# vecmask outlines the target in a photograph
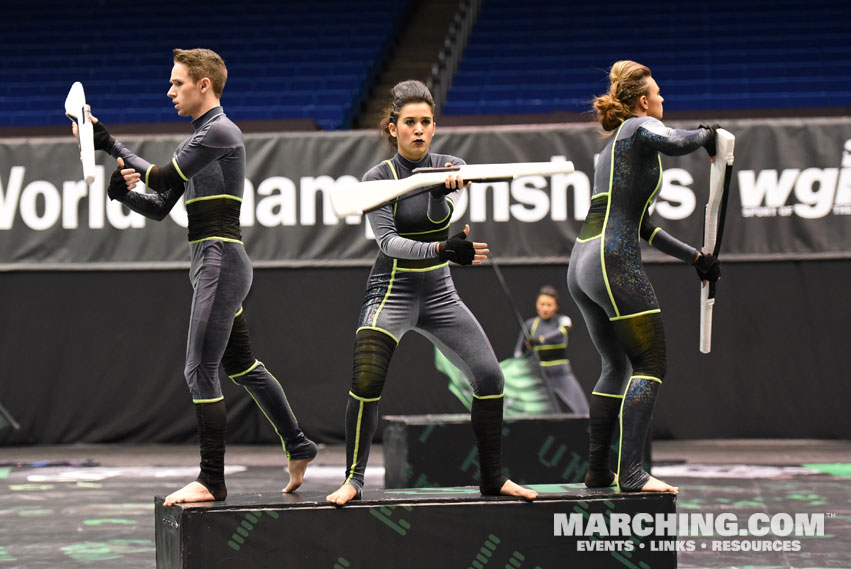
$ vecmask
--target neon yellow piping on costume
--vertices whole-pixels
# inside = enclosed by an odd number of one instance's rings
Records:
[[[597,239],[601,239],[603,235],[599,235],[585,239],[577,238],[576,242],[579,243],[583,243],[590,242]]]
[[[445,226],[435,229],[419,232],[415,232],[399,233],[400,236],[405,236],[420,235],[437,232],[447,229],[451,224],[446,224]]]
[[[282,447],[289,460],[290,458],[290,454],[286,447],[286,444],[284,438],[278,430],[274,423],[258,400],[254,396],[251,392],[247,387],[243,386],[246,391],[251,397],[255,402],[263,414],[267,419],[272,426],[281,441]]]
[[[285,392],[279,380],[267,369],[263,363],[258,360],[258,364],[263,365],[266,371],[275,382],[282,388],[283,396],[287,406],[292,414],[295,421],[298,422],[297,417],[292,409]]]
[[[277,427],[260,403],[248,389],[246,386],[243,386],[255,402],[261,411],[273,427],[276,433],[281,441],[282,447],[289,460],[290,458],[290,453],[287,449],[284,437],[281,434],[278,430]],[[290,405],[282,386],[275,376],[264,366],[264,367],[271,378],[281,386],[283,396],[287,407],[292,414],[294,419],[298,421]],[[246,374],[260,365],[264,365],[259,360],[255,360],[255,363],[246,371],[229,377],[236,383],[235,378]]]
[[[244,310],[245,309],[241,306],[239,310],[235,315],[234,318],[236,318],[241,314],[242,314]]]
[[[185,176],[183,172],[181,170],[176,160],[177,159],[173,157],[172,162],[177,172],[181,178],[185,181],[189,181],[189,178]]]
[[[530,336],[534,336],[535,333],[540,320],[540,318],[536,317],[530,330]]]
[[[225,398],[221,395],[220,397],[212,399],[193,399],[193,403],[197,404],[201,404],[214,403],[220,401],[221,401]]]
[[[255,361],[249,368],[244,371],[231,375],[227,376],[233,380],[233,379],[244,376],[245,375],[255,369],[261,363],[260,361],[255,359]]]
[[[650,236],[647,241],[649,245],[652,245],[653,240],[657,234],[661,229],[660,227],[657,227]]]
[[[379,327],[371,326],[364,326],[357,328],[356,333],[362,330],[372,330],[384,333],[390,337],[398,344],[399,340],[392,334],[388,331]]]
[[[643,375],[634,375],[630,377],[632,378],[630,379],[643,379],[653,381],[655,381],[661,384],[662,380],[658,378],[653,376]]]
[[[450,218],[453,212],[453,208],[450,208],[450,210],[444,218],[436,221],[431,219],[427,212],[427,218],[430,222],[435,223],[441,223],[445,221]],[[446,227],[448,227],[448,223]]]
[[[219,194],[215,195],[193,198],[185,201],[185,206],[195,202],[202,201],[218,199],[229,199],[241,202],[244,200],[237,196],[226,194]]]
[[[597,395],[597,396],[621,399],[625,396],[621,395],[623,394],[619,395],[611,394],[593,391],[592,390],[592,395]]]
[[[359,401],[364,402],[375,402],[380,400],[381,396],[374,398],[367,398],[359,396],[350,391],[349,390],[349,395]]]
[[[394,180],[398,180],[399,179],[391,160],[388,159],[383,162],[386,163],[390,169]],[[398,200],[395,200],[393,204],[393,213],[394,219],[396,214],[398,204]]]
[[[398,270],[400,272],[426,272],[445,267],[449,264],[449,261],[436,265],[423,268],[409,268],[399,267]]]
[[[393,263],[391,274],[391,278],[388,285],[388,289],[374,317],[372,322],[372,326],[376,326],[377,320],[379,315],[385,304],[387,299],[391,293],[397,267],[397,259],[394,258]]]
[[[352,463],[351,469],[344,483],[348,483],[352,478],[354,474],[358,459],[361,430],[363,411],[365,403],[363,399],[359,399],[359,407],[356,428],[356,433]],[[354,396],[350,391],[350,395]]]
[[[150,164],[148,168],[145,173],[145,185],[148,186],[149,184],[149,175],[151,171],[155,166],[154,164]]]
[[[191,241],[189,241],[189,244],[193,244],[205,241],[215,240],[228,242],[242,244],[244,243],[240,240],[230,238],[213,236],[209,237]]]
[[[623,412],[623,406],[625,402],[625,397],[621,396],[622,401],[618,415],[618,433],[619,437],[618,444],[618,457],[616,475],[617,490],[621,492],[620,480],[621,466],[623,435],[623,426],[622,422]],[[628,389],[632,379],[631,377],[624,392],[625,394]]]
[[[638,238],[640,239],[640,229],[643,222],[643,219],[649,208],[655,196],[659,190],[661,186],[662,180],[662,170],[661,155],[657,153],[657,158],[659,165],[659,169],[660,173],[657,182],[657,184],[646,203],[640,219],[638,228],[639,234]]]
[[[569,363],[569,359],[561,359],[559,360],[554,360],[546,362],[541,362],[538,364],[542,367],[549,367],[557,365],[565,364]]]
[[[504,394],[500,393],[502,394],[487,396],[478,396],[474,394],[473,396],[475,399],[484,400],[495,399],[499,399],[504,397]]]
[[[613,322],[615,321],[624,320],[632,318],[661,312],[661,309],[658,308],[632,314],[614,317],[608,319]]]
[[[388,159],[384,161],[389,167],[393,176],[394,180],[398,180],[398,176],[393,165],[392,160]]]
[[[287,444],[282,435],[278,432],[278,428],[263,408],[259,401],[257,401],[248,389],[248,388],[243,385],[245,389],[260,409],[260,410],[266,418],[272,425],[278,435],[278,438],[281,439],[281,446],[286,454],[288,460],[290,457],[290,451],[287,450]],[[261,360],[254,360],[254,365],[249,368],[245,371],[239,374],[230,376],[231,379],[247,373],[261,364],[270,376],[280,387],[281,383],[269,370]],[[296,422],[298,422],[298,418],[290,405],[290,401],[287,398],[287,394],[284,390],[283,386],[281,386],[281,392],[284,397],[284,401],[292,414]]]
[[[619,133],[625,123],[624,121],[620,126],[614,136],[612,147],[610,166],[610,171],[609,196],[607,203],[606,212],[601,233],[601,243],[600,247],[601,267],[604,281],[610,300],[615,311],[616,316],[620,316],[619,310],[615,301],[610,285],[607,274],[605,260],[605,235],[609,217],[611,206],[613,199],[613,186],[615,151]]]

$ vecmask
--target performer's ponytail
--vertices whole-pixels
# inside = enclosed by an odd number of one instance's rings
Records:
[[[627,60],[621,60],[612,65],[609,75],[610,86],[607,93],[595,98],[593,105],[597,114],[597,118],[604,130],[609,131],[616,129],[625,120],[633,115],[633,110],[638,99],[643,95],[647,95],[647,84],[646,79],[652,75],[649,68],[636,62]]]

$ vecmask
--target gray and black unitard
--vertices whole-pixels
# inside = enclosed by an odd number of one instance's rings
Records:
[[[632,117],[621,124],[597,159],[591,207],[572,251],[567,280],[571,294],[583,315],[593,342],[602,359],[601,376],[592,393],[591,410],[591,445],[589,476],[603,486],[611,475],[608,464],[608,448],[619,410],[621,415],[618,474],[619,487],[628,490],[640,490],[650,477],[641,467],[643,448],[657,394],[666,371],[666,347],[659,304],[642,264],[639,239],[643,238],[660,251],[689,263],[694,263],[699,254],[696,249],[679,241],[649,222],[647,211],[661,185],[662,173],[660,152],[669,155],[682,155],[700,148],[712,134],[707,128],[690,131],[670,129],[653,117]]]
[[[253,355],[241,304],[249,292],[253,276],[252,267],[242,242],[239,221],[244,184],[246,155],[241,131],[217,106],[193,121],[194,133],[179,145],[169,165],[160,169],[132,153],[118,141],[110,152],[142,175],[142,181],[157,193],[127,192],[120,200],[132,210],[155,220],[162,220],[184,193],[188,220],[188,235],[191,258],[190,279],[194,289],[187,343],[185,377],[196,408],[202,447],[201,482],[218,498],[224,490],[223,466],[226,413],[218,373],[220,364],[232,380],[246,389],[275,428],[290,460],[315,456],[316,447],[301,431],[280,384]]]
[[[478,441],[480,458],[480,486],[483,493],[497,494],[506,480],[502,475],[501,458],[503,375],[491,345],[480,325],[456,292],[447,261],[439,260],[435,242],[446,241],[454,205],[442,192],[436,191],[394,202],[368,214],[380,251],[369,276],[355,340],[353,374],[346,415],[347,467],[345,481],[361,491],[369,451],[378,420],[378,405],[392,354],[405,332],[414,330],[427,338],[470,379],[474,395],[472,418]],[[462,165],[463,161],[453,156],[428,154],[418,162],[413,162],[398,154],[372,168],[364,175],[363,180],[401,179],[410,176],[415,167],[443,167],[447,163]]]
[[[550,319],[544,319],[537,317],[529,319],[525,322],[525,329],[529,331],[529,337],[543,339],[543,342],[533,346],[536,360],[534,364],[539,366],[548,390],[573,413],[587,415],[589,411],[588,401],[581,386],[572,370],[567,354],[568,337],[572,324],[570,317],[562,314],[554,314]],[[524,331],[520,331],[515,347],[514,356],[519,357],[527,353],[531,354],[525,344],[527,337]],[[559,412],[561,408],[555,408],[553,412]]]

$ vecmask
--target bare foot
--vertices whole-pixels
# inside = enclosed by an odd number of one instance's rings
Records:
[[[651,476],[650,477],[643,487],[641,489],[642,492],[669,492],[678,493],[678,487],[675,487],[668,484]]]
[[[356,488],[350,484],[345,483],[336,491],[326,497],[326,501],[333,503],[339,506],[344,505],[353,499],[355,499],[358,493]]]
[[[501,495],[520,497],[530,501],[535,499],[538,495],[536,491],[522,487],[518,485],[510,480],[507,480],[503,485],[500,490]]]
[[[281,491],[284,493],[290,493],[295,491],[302,484],[308,463],[313,460],[313,457],[310,458],[291,460],[288,463],[289,481],[286,487]]]
[[[197,481],[193,481],[188,484],[179,490],[174,492],[166,497],[164,501],[164,506],[170,506],[179,503],[187,503],[215,501],[214,497],[208,489]]]

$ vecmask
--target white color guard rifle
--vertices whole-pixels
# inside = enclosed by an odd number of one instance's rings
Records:
[[[95,177],[95,158],[92,123],[88,115],[89,108],[86,102],[83,86],[80,82],[74,82],[65,100],[65,115],[73,122],[77,123],[78,129],[78,137],[80,148],[80,156],[83,168],[83,175],[87,184],[91,184]]]
[[[419,168],[414,170],[414,175],[398,180],[377,180],[339,185],[331,193],[331,202],[333,210],[338,218],[371,211],[391,202],[395,199],[405,199],[432,190],[436,186],[442,186],[448,174],[453,173],[461,177],[464,182],[488,182],[512,180],[519,177],[539,175],[546,176],[557,174],[568,174],[574,171],[573,163],[569,161],[466,165],[434,168]]]
[[[724,227],[728,194],[731,180],[734,157],[735,135],[723,129],[716,129],[716,156],[710,171],[709,198],[705,209],[703,253],[718,256]],[[700,313],[700,351],[705,354],[711,352],[711,341],[713,310],[716,292],[716,283],[704,281],[701,284]]]

